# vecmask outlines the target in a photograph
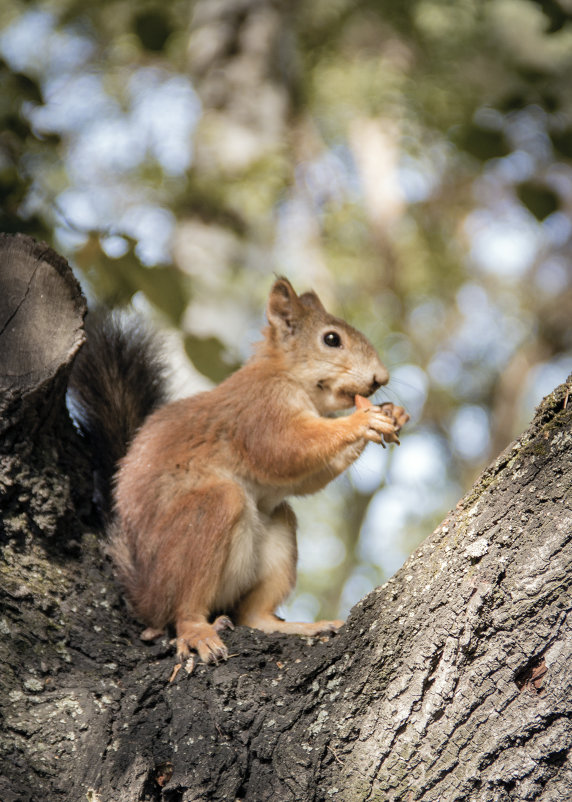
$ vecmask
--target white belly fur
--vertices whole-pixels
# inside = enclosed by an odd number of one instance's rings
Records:
[[[255,586],[261,579],[277,570],[282,572],[284,564],[291,565],[296,559],[296,540],[295,535],[280,516],[275,520],[271,514],[260,510],[256,502],[255,495],[250,487],[245,490],[245,507],[232,535],[228,558],[224,567],[215,602],[216,609],[222,611],[229,610]]]

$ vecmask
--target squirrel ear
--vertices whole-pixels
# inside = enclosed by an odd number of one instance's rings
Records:
[[[299,301],[306,307],[311,309],[316,312],[321,312],[327,314],[325,309],[318,296],[314,291],[309,291],[299,296]]]
[[[274,284],[270,292],[267,308],[267,317],[271,326],[284,334],[292,334],[296,327],[296,321],[299,317],[302,310],[300,300],[289,281],[285,277],[280,277]]]

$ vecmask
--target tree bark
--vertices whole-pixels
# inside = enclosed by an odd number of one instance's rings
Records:
[[[91,505],[90,470],[83,446],[67,415],[64,393],[71,362],[81,344],[84,301],[66,263],[52,251],[24,237],[0,239],[2,407],[0,502],[2,511],[0,697],[2,715],[0,791],[1,802],[52,800],[183,801],[390,800],[565,800],[572,794],[569,754],[572,732],[570,604],[572,507],[572,378],[544,400],[528,430],[481,476],[467,496],[389,582],[359,602],[339,635],[322,641],[259,633],[242,627],[225,636],[232,656],[219,666],[182,667],[173,679],[174,651],[166,639],[154,645],[143,645],[114,583]]]

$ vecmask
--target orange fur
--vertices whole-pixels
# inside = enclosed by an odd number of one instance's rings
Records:
[[[285,499],[289,495],[315,492],[354,461],[369,440],[380,442],[395,435],[397,418],[402,424],[405,414],[401,408],[367,406],[341,418],[328,417],[334,411],[351,407],[355,395],[369,395],[389,378],[387,372],[368,340],[346,323],[328,314],[312,292],[298,297],[286,279],[278,279],[271,290],[267,312],[269,324],[253,358],[214,390],[163,406],[146,420],[120,463],[115,492],[116,523],[111,538],[111,553],[136,614],[147,624],[149,636],[175,623],[180,655],[194,648],[205,662],[226,657],[226,648],[210,620],[218,611],[233,614],[238,622],[270,631],[310,634],[336,629],[342,622],[286,623],[273,614],[295,585],[296,520]]]

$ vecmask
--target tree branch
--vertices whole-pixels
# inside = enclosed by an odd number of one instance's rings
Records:
[[[2,526],[0,645],[2,724],[0,746],[5,757],[0,780],[2,802],[45,799],[183,800],[451,800],[566,799],[572,785],[567,757],[571,742],[570,637],[572,414],[568,384],[546,397],[529,429],[486,470],[466,497],[389,582],[358,603],[340,634],[324,642],[238,629],[226,637],[232,656],[225,664],[181,669],[171,683],[174,653],[166,639],[152,646],[142,644],[113,580],[91,509],[90,471],[80,439],[70,423],[64,403],[65,378],[80,343],[84,301],[62,258],[25,238],[0,238],[1,277],[4,290],[17,277],[17,289],[1,307],[3,405],[0,475]]]

